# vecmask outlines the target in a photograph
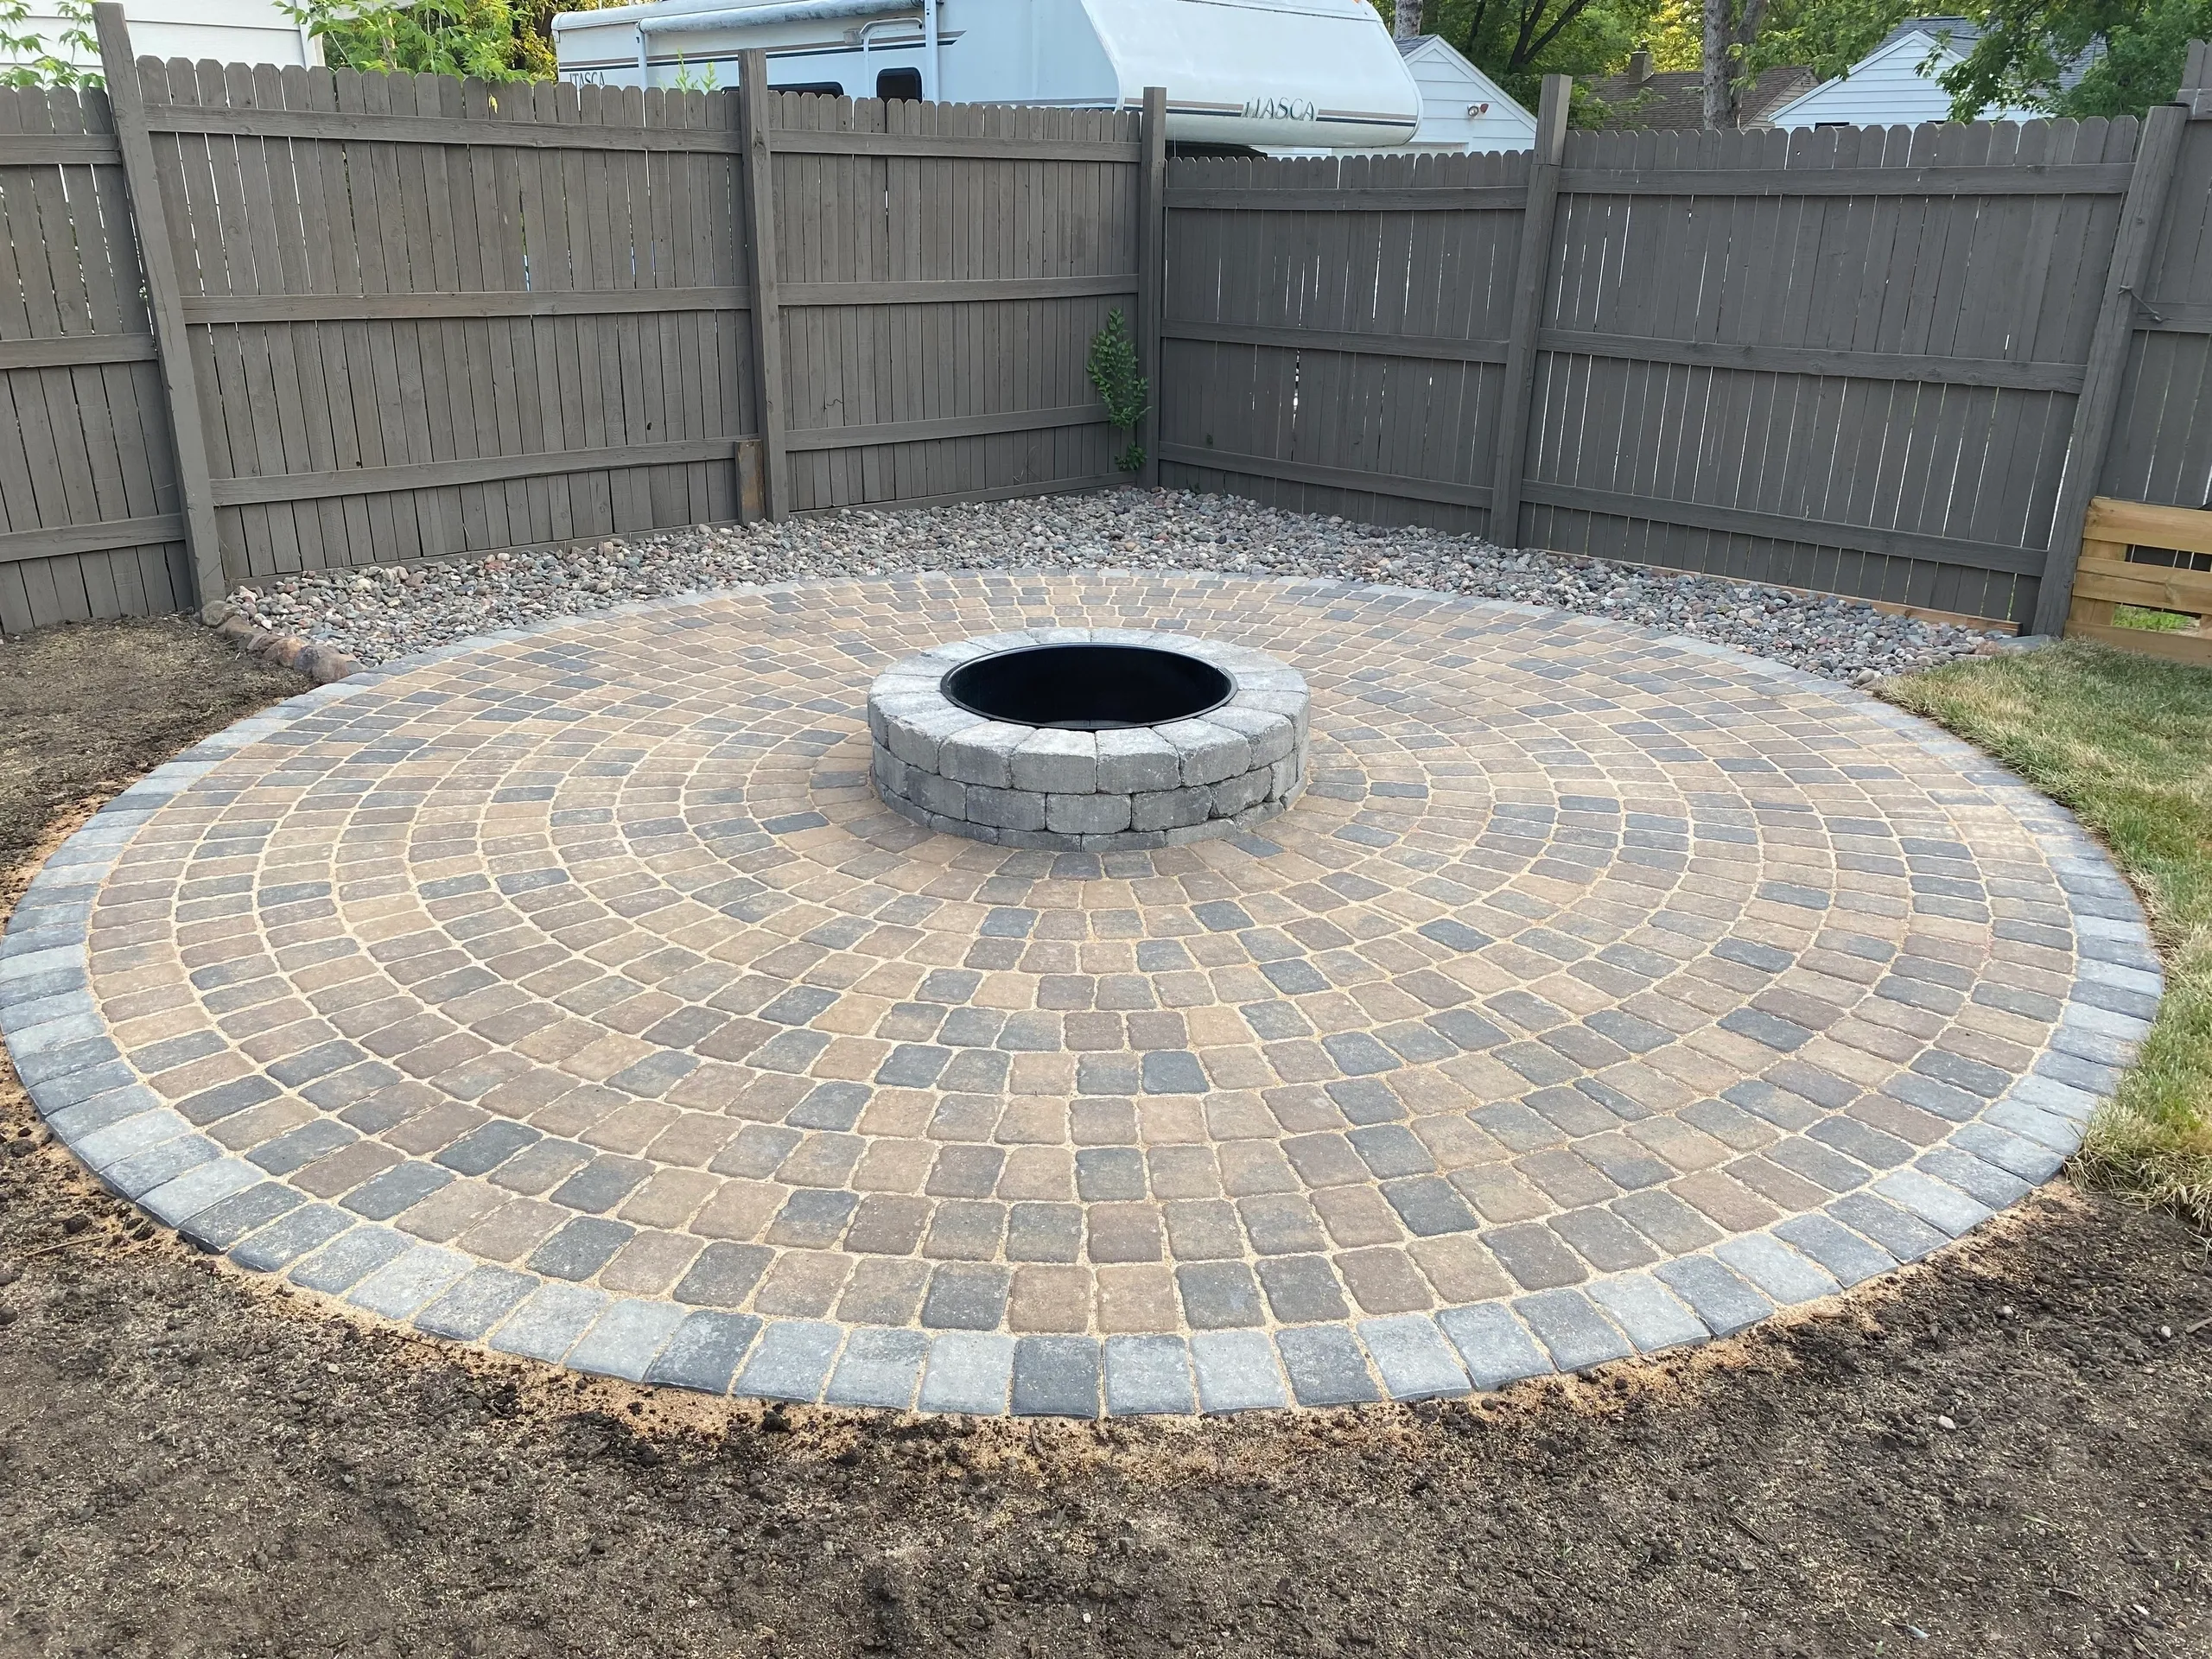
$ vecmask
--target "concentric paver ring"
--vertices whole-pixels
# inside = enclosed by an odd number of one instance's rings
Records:
[[[1172,1411],[1443,1395],[1703,1339],[1923,1255],[2053,1173],[2156,1009],[2158,969],[2132,896],[2062,810],[1932,728],[1827,683],[1689,640],[1525,607],[1344,583],[1106,574],[919,577],[806,584],[645,605],[428,654],[246,720],[126,791],[54,856],[16,912],[0,961],[0,1024],[40,1110],[105,1181],[232,1261],[441,1337],[627,1376],[739,1394],[956,1411]],[[1281,656],[1313,688],[1308,796],[1260,832],[1188,848],[1097,855],[1010,851],[925,834],[874,799],[861,698],[877,670],[931,641],[1052,626],[1185,630]]]

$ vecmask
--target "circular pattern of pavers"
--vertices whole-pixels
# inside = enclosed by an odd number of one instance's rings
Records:
[[[1298,671],[1262,651],[1150,630],[1052,626],[947,643],[896,661],[875,677],[867,696],[873,780],[886,806],[926,828],[1009,848],[1103,852],[1156,849],[1253,828],[1286,810],[1304,787],[1311,694]],[[1060,729],[990,718],[960,706],[946,693],[946,676],[969,664],[1014,652],[1088,645],[1175,652],[1217,668],[1230,679],[1228,698],[1190,718],[1098,731]]]
[[[231,728],[124,792],[56,854],[14,915],[0,964],[0,1027],[47,1121],[100,1178],[212,1251],[425,1332],[607,1374],[747,1395],[962,1412],[1185,1411],[1440,1395],[1703,1340],[1921,1256],[2054,1173],[2156,1009],[2158,971],[2130,892],[2063,812],[1961,744],[1856,693],[1713,646],[1555,612],[1344,583],[1096,574],[856,579],[660,602],[451,648],[307,695]],[[1308,791],[1262,829],[1189,846],[1096,854],[1006,849],[932,833],[887,811],[869,786],[866,688],[884,666],[934,642],[1043,626],[1157,628],[1273,653],[1311,683]]]

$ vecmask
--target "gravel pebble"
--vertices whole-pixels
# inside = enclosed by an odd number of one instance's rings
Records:
[[[255,626],[307,637],[371,664],[486,632],[601,609],[629,600],[760,583],[931,569],[1201,569],[1268,576],[1325,576],[1517,601],[1659,627],[1718,642],[1852,684],[2016,645],[2012,637],[1882,613],[1862,602],[1700,575],[1669,574],[1542,550],[1504,550],[1475,537],[1414,527],[1382,527],[1281,511],[1232,497],[1122,490],[916,510],[846,511],[772,524],[695,526],[563,549],[503,552],[450,563],[302,573],[234,590],[227,608]]]

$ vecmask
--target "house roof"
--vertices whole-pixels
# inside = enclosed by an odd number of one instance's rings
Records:
[[[1970,52],[1983,33],[1982,26],[1967,18],[1955,16],[1930,16],[1905,18],[1886,34],[1875,49],[1891,45],[1911,34],[1922,34],[1938,40],[1948,36],[1961,56]]]
[[[1605,127],[1615,129],[1694,130],[1702,126],[1703,112],[1701,73],[1698,71],[1652,73],[1639,81],[1624,73],[1590,81],[1590,88],[1608,109]],[[1760,125],[1773,111],[1811,88],[1816,83],[1809,67],[1786,65],[1762,71],[1739,99],[1738,123],[1745,127]]]

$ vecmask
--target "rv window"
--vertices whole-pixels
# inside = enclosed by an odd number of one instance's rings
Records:
[[[875,96],[886,100],[920,100],[923,95],[919,69],[906,67],[887,69],[879,73],[876,81]]]
[[[772,90],[782,92],[842,96],[845,90],[841,83],[834,81],[780,85],[773,86]]]

